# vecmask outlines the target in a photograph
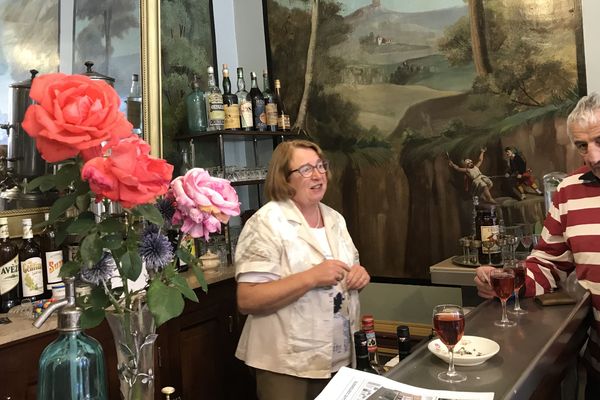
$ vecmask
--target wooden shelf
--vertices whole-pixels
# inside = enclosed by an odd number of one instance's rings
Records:
[[[175,141],[199,138],[215,138],[221,135],[229,137],[238,138],[257,137],[275,137],[279,136],[288,137],[299,136],[298,133],[287,131],[278,131],[274,132],[270,131],[255,131],[233,130],[224,130],[218,131],[192,132],[184,135],[176,136],[174,139]]]

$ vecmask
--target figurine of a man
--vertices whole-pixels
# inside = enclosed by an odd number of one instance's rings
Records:
[[[523,201],[526,197],[526,188],[528,187],[538,195],[542,195],[542,193],[535,181],[530,169],[528,169],[525,159],[520,155],[516,148],[512,147],[506,147],[504,151],[507,162],[507,170],[505,177],[514,179],[514,185],[516,189],[515,194]]]
[[[460,167],[450,160],[449,161],[449,166],[457,171],[465,173],[471,182],[473,193],[480,196],[483,201],[494,204],[497,203],[492,196],[490,190],[493,186],[493,184],[490,178],[482,173],[479,168],[483,162],[485,153],[487,149],[481,147],[478,161],[475,163],[470,159],[467,158],[462,160],[462,167]]]

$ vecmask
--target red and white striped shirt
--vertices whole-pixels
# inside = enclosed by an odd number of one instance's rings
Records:
[[[538,244],[527,260],[526,296],[532,296],[544,293],[558,286],[557,281],[564,281],[569,273],[574,271],[581,286],[591,292],[593,311],[595,321],[591,330],[585,358],[596,371],[600,372],[600,180],[586,168],[582,168],[562,181],[555,194]]]

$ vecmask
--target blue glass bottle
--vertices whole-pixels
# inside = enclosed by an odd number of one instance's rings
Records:
[[[42,400],[104,400],[108,398],[107,393],[105,367],[103,351],[99,342],[85,334],[80,327],[81,309],[75,306],[74,293],[74,278],[65,278],[66,290],[66,298],[51,305],[34,324],[39,328],[52,312],[58,309],[58,338],[47,346],[42,353],[39,363],[39,376],[37,390],[37,399]]]
[[[192,84],[192,92],[186,96],[186,105],[188,121],[188,127],[190,131],[207,131],[207,122],[206,105],[204,97],[204,94],[200,88],[200,83],[195,75]]]

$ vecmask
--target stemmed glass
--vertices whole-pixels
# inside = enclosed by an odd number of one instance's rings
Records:
[[[495,241],[493,240],[482,240],[481,245],[482,243],[483,248],[487,250],[488,260],[488,264],[491,265],[492,265],[492,261],[491,250],[494,246],[495,245]]]
[[[515,276],[514,281],[514,287],[515,301],[513,310],[508,312],[515,315],[520,315],[527,314],[528,311],[520,307],[519,296],[519,291],[523,286],[525,282],[526,271],[525,260],[519,260],[506,265],[505,267],[513,271]]]
[[[463,262],[468,264],[471,260],[470,250],[471,242],[471,238],[468,236],[464,236],[466,237],[461,237],[459,240],[460,245],[462,246],[463,254]]]
[[[522,258],[526,258],[526,257],[530,252],[530,248],[533,243],[533,238],[531,229],[531,225],[525,223],[520,225],[520,231],[519,240],[525,251]]]
[[[440,340],[445,344],[448,349],[450,356],[449,366],[447,371],[439,373],[438,377],[441,381],[453,383],[465,381],[468,378],[463,374],[456,372],[454,365],[454,347],[460,340],[464,334],[465,322],[464,313],[462,307],[450,304],[436,305],[433,310],[433,326],[436,333]]]
[[[502,316],[501,320],[494,321],[494,325],[501,327],[511,327],[516,325],[516,322],[509,320],[507,316],[506,303],[508,298],[513,294],[515,285],[515,273],[510,269],[497,268],[497,269],[492,270],[490,275],[491,285],[497,296],[500,298],[502,306]]]

